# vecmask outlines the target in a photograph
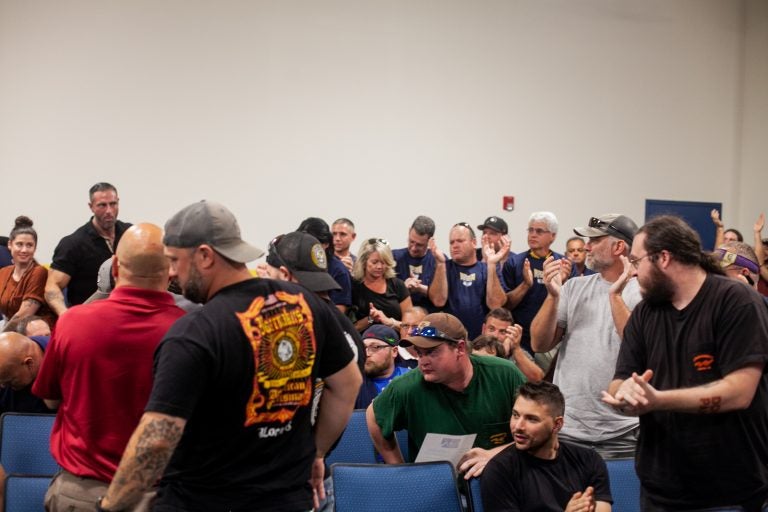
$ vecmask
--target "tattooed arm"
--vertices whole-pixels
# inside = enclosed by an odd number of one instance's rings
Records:
[[[186,423],[186,419],[155,412],[145,412],[130,439],[113,480],[101,504],[103,510],[127,510],[139,501],[145,492],[149,490],[162,475],[182,435]]]
[[[718,380],[690,388],[657,390],[649,383],[653,375],[652,370],[646,370],[642,375],[634,374],[624,381],[617,379],[610,384],[608,392],[603,392],[603,401],[623,413],[630,415],[638,415],[655,410],[664,410],[676,412],[710,414],[745,409],[751,404],[763,372],[764,363],[752,363],[730,373]]]
[[[23,300],[18,311],[17,311],[9,321],[11,320],[23,318],[29,316],[35,315],[40,308],[41,304],[38,300],[30,298]]]

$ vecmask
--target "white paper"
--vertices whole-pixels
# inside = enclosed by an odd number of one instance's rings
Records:
[[[445,461],[450,461],[455,468],[462,456],[471,448],[476,438],[476,434],[461,435],[455,435],[428,433],[425,437],[420,450],[414,462]]]

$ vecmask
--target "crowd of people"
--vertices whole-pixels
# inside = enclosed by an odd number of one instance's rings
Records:
[[[717,241],[713,252],[702,247],[697,233],[679,217],[661,216],[639,226],[625,214],[593,216],[567,240],[565,256],[550,249],[560,229],[554,212],[530,214],[525,251],[513,253],[505,220],[493,215],[477,226],[461,221],[450,228],[446,253],[435,238],[435,222],[423,215],[413,220],[404,249],[376,237],[361,239],[355,255],[356,225],[347,217],[329,224],[315,216],[304,219],[295,232],[276,235],[265,251],[242,240],[236,218],[224,205],[206,200],[186,206],[161,226],[121,222],[117,188],[99,182],[88,191],[92,218],[57,244],[49,270],[35,261],[37,235],[30,218],[18,216],[7,240],[8,257],[0,271],[0,309],[6,321],[0,339],[0,412],[56,412],[50,450],[61,468],[46,494],[47,510],[327,510],[333,505],[325,461],[355,408],[365,410],[371,439],[383,463],[406,462],[394,432],[407,429],[410,462],[431,435],[471,436],[471,448],[459,457],[456,468],[465,479],[480,477],[487,510],[610,510],[611,497],[604,459],[636,457],[644,511],[706,510],[717,506],[759,510],[768,497],[768,300],[765,296],[767,240],[762,240],[763,214],[755,221],[753,247],[736,230],[725,230],[717,211],[711,213]],[[266,256],[253,272],[245,265]]]

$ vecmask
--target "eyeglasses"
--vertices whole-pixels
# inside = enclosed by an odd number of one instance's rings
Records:
[[[542,235],[546,233],[550,233],[550,231],[545,229],[539,228],[533,228],[529,227],[528,229],[527,227],[527,233],[530,234]]]
[[[410,333],[413,329],[418,327],[418,324],[411,324],[401,323],[400,328],[401,332]]]
[[[371,238],[366,241],[370,245],[375,245],[379,244],[384,245],[389,245],[388,241],[386,239],[378,238]]]
[[[366,355],[372,355],[379,352],[380,350],[395,348],[389,345],[371,345],[365,347],[365,351]]]
[[[416,327],[410,331],[409,336],[416,336],[433,339],[438,339],[454,343],[458,343],[459,341],[449,336],[445,333],[439,330],[432,326],[427,326],[420,328]]]
[[[629,260],[630,264],[636,269],[638,268],[640,261],[647,257],[652,256],[652,253],[646,253],[646,254],[638,258]]]

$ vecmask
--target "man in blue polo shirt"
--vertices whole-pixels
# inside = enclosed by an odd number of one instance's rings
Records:
[[[408,233],[408,247],[392,250],[396,265],[395,270],[398,278],[404,281],[410,293],[413,305],[425,308],[430,312],[436,309],[430,301],[428,295],[428,288],[434,276],[435,264],[433,255],[429,248],[429,241],[434,237],[435,229],[435,222],[427,216],[420,215],[413,222]]]

